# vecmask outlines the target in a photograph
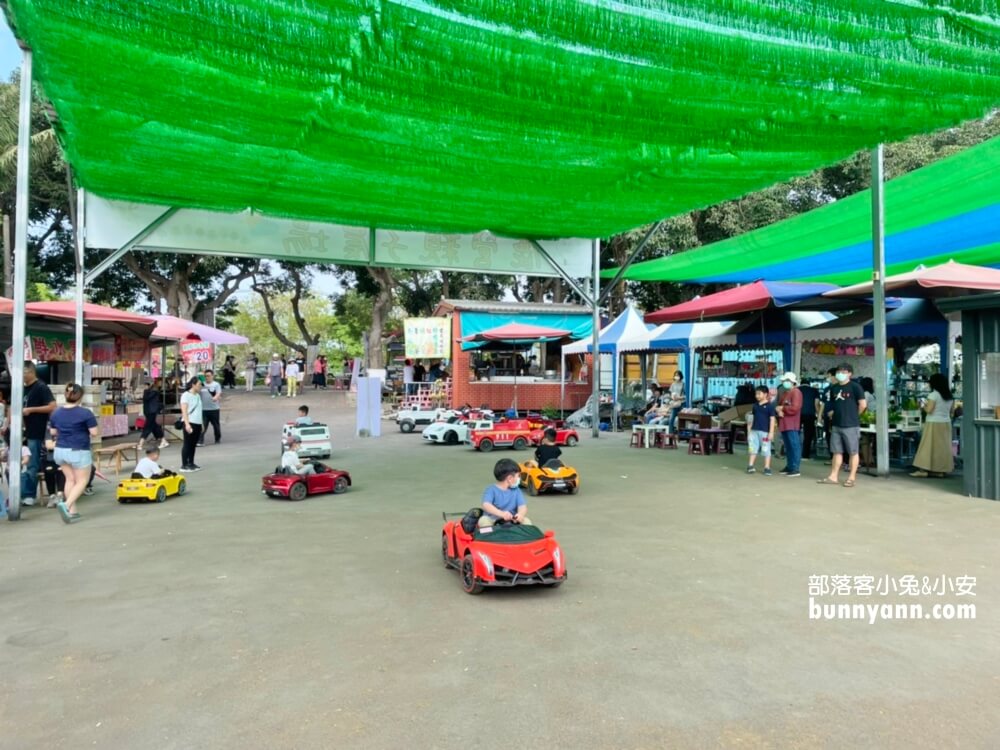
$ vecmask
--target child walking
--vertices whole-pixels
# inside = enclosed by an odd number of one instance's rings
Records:
[[[769,390],[767,386],[761,385],[756,387],[755,392],[756,402],[752,409],[748,434],[749,459],[746,474],[752,474],[756,472],[755,464],[758,452],[764,457],[763,475],[771,477],[772,473],[770,469],[772,445],[777,423],[777,410],[769,398]]]

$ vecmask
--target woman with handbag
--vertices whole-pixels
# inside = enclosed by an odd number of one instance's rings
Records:
[[[180,404],[181,410],[181,421],[183,425],[183,444],[181,454],[181,472],[192,472],[199,471],[201,467],[197,466],[194,461],[197,444],[202,433],[203,421],[202,400],[200,394],[202,386],[201,380],[193,376],[187,383],[187,387],[181,398]]]

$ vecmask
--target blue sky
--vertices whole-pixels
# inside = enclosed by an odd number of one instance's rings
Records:
[[[4,18],[0,15],[3,20],[0,24],[0,78],[7,80],[11,72],[20,65],[21,57],[20,50]]]

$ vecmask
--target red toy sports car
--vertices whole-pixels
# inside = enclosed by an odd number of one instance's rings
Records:
[[[462,588],[469,594],[480,594],[484,587],[509,587],[525,585],[543,585],[558,587],[567,577],[565,559],[552,531],[542,531],[538,527],[500,522],[489,528],[477,528],[478,519],[482,512],[478,507],[466,513],[443,513],[444,522],[441,545],[444,566],[459,570]],[[449,516],[461,518],[457,520],[449,520]]]
[[[262,477],[262,492],[270,497],[276,498],[281,497],[297,501],[302,500],[311,495],[326,493],[339,494],[345,492],[352,483],[349,473],[345,471],[328,467],[318,462],[313,462],[317,473],[309,475],[299,475],[282,471],[280,466],[272,473]]]
[[[556,428],[556,434],[555,445],[574,447],[579,441],[579,436],[576,430],[571,428]],[[540,445],[544,435],[545,428],[532,431],[530,438],[533,445]]]

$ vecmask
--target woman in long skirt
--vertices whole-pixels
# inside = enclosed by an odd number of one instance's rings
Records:
[[[952,450],[952,429],[951,418],[954,402],[947,380],[943,374],[933,374],[929,380],[932,391],[922,408],[927,415],[924,425],[920,443],[913,462],[915,469],[910,475],[914,477],[945,476],[954,470],[954,460]]]

